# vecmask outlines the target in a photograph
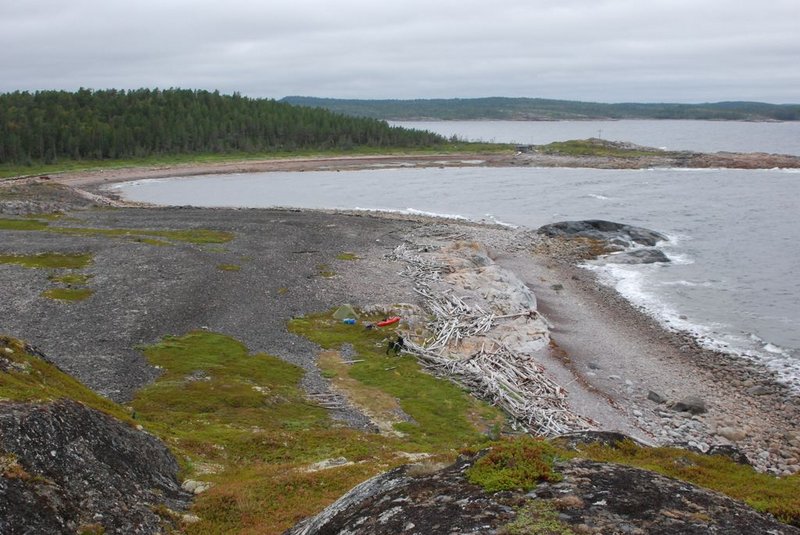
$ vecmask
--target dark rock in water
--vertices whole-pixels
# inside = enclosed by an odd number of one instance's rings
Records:
[[[660,250],[647,248],[648,249],[639,249],[631,251],[607,255],[603,258],[607,263],[626,264],[638,264],[661,263],[667,263],[671,260]]]
[[[688,412],[692,414],[701,414],[707,412],[707,408],[705,402],[697,396],[690,396],[674,403],[670,408],[678,412]]]
[[[556,462],[555,469],[564,477],[560,482],[541,483],[529,492],[516,491],[486,492],[466,480],[465,471],[476,461],[477,457],[459,459],[456,464],[436,472],[414,475],[412,468],[402,467],[363,483],[317,516],[302,522],[285,533],[289,535],[336,534],[371,535],[406,533],[502,533],[511,522],[520,520],[519,511],[536,504],[557,510],[557,520],[577,533],[588,532],[586,526],[591,526],[591,533],[630,533],[704,535],[709,533],[730,534],[759,533],[800,534],[800,529],[780,523],[768,515],[762,515],[744,504],[714,492],[642,469],[579,459]],[[629,437],[615,433],[575,434],[575,440],[623,441]]]
[[[559,222],[542,226],[538,229],[538,233],[553,237],[579,237],[595,239],[618,245],[636,244],[654,247],[657,242],[667,240],[665,235],[648,229],[602,220],[583,220],[581,221],[571,221]]]
[[[165,520],[153,509],[161,505],[174,509],[185,509],[189,496],[181,490],[177,478],[178,464],[164,444],[154,436],[135,429],[109,415],[68,399],[49,403],[0,402],[0,459],[13,468],[0,469],[0,533],[78,533],[82,526],[100,525],[108,533],[163,533]]]

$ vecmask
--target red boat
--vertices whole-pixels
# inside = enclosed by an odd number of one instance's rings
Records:
[[[395,317],[390,317],[381,321],[376,323],[377,327],[382,327],[394,324],[400,321],[401,318],[398,316],[393,316]]]

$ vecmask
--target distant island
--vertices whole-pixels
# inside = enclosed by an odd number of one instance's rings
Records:
[[[323,98],[299,96],[288,96],[280,101],[294,105],[321,108],[347,115],[388,120],[526,120],[530,121],[579,120],[660,119],[763,121],[800,121],[800,104],[772,104],[756,102],[725,102],[694,104],[662,103],[602,103],[534,98],[513,98],[497,97],[461,99],[368,100]]]

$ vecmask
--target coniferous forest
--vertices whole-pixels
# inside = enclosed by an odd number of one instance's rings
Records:
[[[76,92],[55,91],[0,93],[0,164],[56,163],[60,160],[120,159],[179,154],[293,151],[308,149],[350,149],[358,147],[424,147],[444,143],[444,139],[436,134],[393,127],[381,120],[340,115],[323,109],[300,107],[267,99],[254,99],[237,95],[222,95],[217,92],[178,89],[98,90],[82,89]]]

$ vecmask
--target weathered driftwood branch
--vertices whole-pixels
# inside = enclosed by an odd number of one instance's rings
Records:
[[[492,327],[499,321],[539,315],[534,310],[510,314],[498,315],[484,311],[480,306],[467,304],[464,298],[454,295],[452,291],[437,293],[430,288],[431,283],[439,280],[446,267],[415,254],[404,244],[395,249],[394,257],[407,263],[404,274],[413,280],[415,290],[424,300],[425,305],[434,317],[428,326],[434,335],[420,344],[406,340],[406,350],[417,356],[421,363],[435,374],[446,377],[466,388],[478,396],[503,409],[512,419],[513,424],[531,433],[552,436],[593,427],[589,421],[571,411],[566,402],[567,392],[544,374],[543,368],[529,355],[515,353],[502,343],[489,337]],[[463,339],[477,336],[487,337],[480,350],[465,357],[452,355],[452,350]]]

